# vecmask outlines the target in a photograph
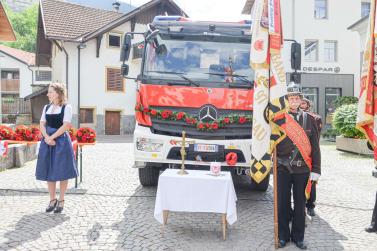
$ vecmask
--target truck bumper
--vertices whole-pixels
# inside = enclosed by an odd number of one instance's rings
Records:
[[[234,167],[250,168],[251,158],[251,139],[214,140],[196,139],[186,138],[186,157],[185,164],[190,165],[195,165],[208,166],[211,161],[216,161],[221,162],[222,166],[228,166],[225,160],[226,153],[233,152],[237,153],[238,160]],[[146,163],[178,164],[182,163],[180,156],[180,150],[181,146],[180,142],[182,139],[181,137],[153,134],[150,129],[151,128],[136,125],[134,133],[134,147],[135,167],[144,167]],[[213,145],[217,145],[219,150],[216,152],[201,152],[195,151],[194,144]]]

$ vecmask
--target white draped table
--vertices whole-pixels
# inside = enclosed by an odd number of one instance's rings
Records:
[[[223,172],[218,176],[213,176],[210,171],[188,170],[189,174],[185,175],[179,175],[177,169],[167,169],[160,175],[158,185],[155,206],[154,216],[161,224],[166,225],[169,211],[184,212],[203,212],[218,213],[222,214],[223,234],[223,238],[226,239],[226,223],[233,224],[237,219],[236,203],[237,199],[232,179],[230,172]]]

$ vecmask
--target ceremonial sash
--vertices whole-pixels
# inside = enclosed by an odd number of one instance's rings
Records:
[[[284,131],[296,147],[297,147],[305,162],[309,168],[309,169],[311,173],[312,167],[311,150],[312,152],[310,141],[305,131],[296,120],[293,119],[289,114],[285,113],[285,123],[281,126]],[[305,189],[305,194],[307,199],[311,198],[310,197],[310,193],[312,185],[312,184],[309,179]]]

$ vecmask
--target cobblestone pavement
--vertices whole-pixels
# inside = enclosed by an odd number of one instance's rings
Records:
[[[238,221],[229,228],[228,239],[223,241],[221,235],[220,215],[201,213],[171,213],[164,237],[161,236],[161,227],[153,216],[156,188],[144,188],[139,184],[137,170],[130,168],[133,162],[131,138],[104,138],[97,145],[84,148],[84,163],[83,182],[75,191],[73,179],[70,183],[64,211],[61,215],[48,214],[43,212],[48,200],[46,184],[35,180],[34,176],[36,161],[29,162],[25,167],[0,172],[0,250],[273,250],[273,204],[272,187],[265,193],[250,192],[247,182],[237,177],[235,181],[238,199],[237,205]],[[322,146],[323,162],[323,171],[318,188],[317,215],[308,223],[305,238],[310,250],[377,250],[377,234],[368,234],[362,230],[370,223],[374,198],[377,187],[377,179],[372,177],[373,161],[369,158],[336,151],[334,145],[324,142]],[[297,250],[294,245],[290,244],[283,250]]]

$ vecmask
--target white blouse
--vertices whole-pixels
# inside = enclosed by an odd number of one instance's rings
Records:
[[[71,123],[72,117],[72,107],[70,104],[66,104],[65,107],[64,113],[63,122],[66,122]],[[53,104],[52,103],[47,111],[47,114],[60,114],[61,112],[62,106],[57,106]],[[42,115],[40,121],[42,122],[46,122],[46,109],[47,105],[45,105],[43,109]]]

